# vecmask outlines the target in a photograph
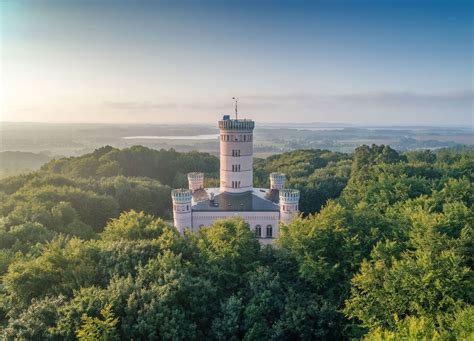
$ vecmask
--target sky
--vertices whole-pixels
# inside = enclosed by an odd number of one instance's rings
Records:
[[[388,0],[242,1],[129,1],[113,0],[91,1],[0,0],[0,121],[29,122],[172,123],[209,123],[234,110],[233,96],[239,97],[239,115],[263,122],[321,122],[366,125],[427,125],[474,126],[473,101],[473,6],[471,1]]]

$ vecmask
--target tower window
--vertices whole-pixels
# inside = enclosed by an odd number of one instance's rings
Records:
[[[261,227],[260,225],[256,225],[255,228],[255,236],[257,237],[261,237]]]
[[[266,230],[266,237],[268,238],[272,238],[273,231],[271,230],[273,230],[271,225],[267,225]]]

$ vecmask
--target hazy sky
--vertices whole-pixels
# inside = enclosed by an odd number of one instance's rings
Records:
[[[1,22],[1,121],[82,122],[213,122],[224,113],[233,113],[232,96],[239,96],[242,115],[263,122],[344,122],[358,124],[376,124],[473,125],[473,4],[469,1],[365,0],[343,1],[169,1],[165,2],[104,0],[100,1],[84,1],[0,0]]]

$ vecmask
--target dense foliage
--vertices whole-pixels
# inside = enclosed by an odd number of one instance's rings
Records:
[[[217,158],[207,153],[192,152],[186,153],[179,153],[172,149],[168,150],[155,150],[140,146],[135,146],[121,150],[108,146],[97,149],[93,153],[78,157],[72,157],[52,161],[43,166],[41,170],[57,174],[61,174],[74,177],[89,177],[98,178],[122,175],[128,177],[147,177],[158,180],[162,184],[174,187],[186,186],[187,182],[186,173],[194,171],[201,171],[216,176],[219,168],[219,162]]]
[[[36,173],[0,180],[0,271],[2,278],[0,289],[0,327],[3,338],[24,340],[53,339],[61,340],[172,339],[258,340],[263,339],[339,339],[364,338],[368,340],[431,339],[468,339],[474,337],[473,233],[474,217],[474,155],[471,150],[416,151],[402,155],[387,146],[362,146],[351,155],[315,150],[301,150],[255,161],[255,184],[267,185],[268,172],[285,171],[291,185],[303,190],[302,206],[306,214],[283,228],[275,247],[261,247],[243,220],[217,221],[213,226],[182,236],[161,218],[169,218],[170,186],[180,185],[187,170],[203,170],[211,179],[216,176],[217,160],[208,154],[155,151],[141,147],[119,150],[107,147],[82,157],[52,161]]]

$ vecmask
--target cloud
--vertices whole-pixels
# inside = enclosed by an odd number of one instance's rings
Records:
[[[279,94],[240,94],[239,111],[243,116],[266,122],[340,122],[366,124],[447,124],[473,125],[472,112],[474,100],[474,92],[470,90],[452,92],[424,93],[407,91],[393,92],[379,92],[327,94],[293,93]],[[188,122],[213,122],[217,115],[233,113],[234,107],[232,96],[210,98],[203,100],[196,100],[189,98],[173,101],[169,99],[142,101],[110,101],[102,103],[110,115],[128,120],[133,116],[133,120],[151,122],[159,121]]]
[[[145,101],[141,102],[135,101],[124,101],[120,102],[116,101],[107,101],[102,103],[107,108],[119,110],[149,110],[172,109],[182,109],[205,110],[217,110],[228,109],[229,105],[224,103],[220,104],[216,102],[217,103],[191,102],[193,101],[173,102],[165,102],[155,101],[157,102]]]
[[[273,108],[281,106],[309,107],[321,104],[327,105],[350,104],[372,105],[376,106],[385,105],[402,105],[407,106],[447,104],[452,105],[460,104],[463,105],[472,105],[474,98],[474,92],[470,90],[434,93],[422,93],[406,91],[398,92],[375,92],[344,94],[307,94],[303,93],[295,94],[284,94],[244,95],[240,96],[240,104],[249,109],[269,108]],[[190,100],[176,101],[107,101],[102,103],[105,107],[116,110],[137,111],[180,109],[197,110],[209,110],[213,111],[228,110],[233,107],[233,103],[230,99],[227,101],[220,99],[214,101],[208,100],[207,102]]]
[[[351,102],[381,104],[385,103],[389,104],[396,103],[400,104],[429,103],[438,103],[442,102],[451,103],[472,103],[474,99],[474,92],[470,90],[457,91],[440,93],[422,93],[406,91],[400,92],[376,92],[345,94],[308,94],[256,95],[242,96],[241,98],[249,101],[253,103],[260,103],[264,102],[269,103],[305,103],[338,102],[342,103],[347,102]]]

